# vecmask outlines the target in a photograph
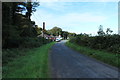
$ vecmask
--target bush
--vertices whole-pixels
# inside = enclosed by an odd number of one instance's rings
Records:
[[[107,51],[112,52],[114,52],[120,54],[120,46],[119,48],[120,45],[116,44],[112,46],[110,46],[107,50]]]
[[[98,49],[102,50],[100,49],[104,50],[114,53],[119,53],[120,55],[120,47],[119,49],[120,43],[120,35],[111,35],[101,36],[97,36],[91,37],[87,35],[81,34],[82,35],[78,35],[75,37],[70,39],[70,42],[75,43],[82,46],[86,46],[94,49]]]
[[[8,62],[13,60],[15,58],[23,55],[27,55],[26,54],[25,52],[31,48],[39,47],[47,43],[51,42],[51,40],[46,40],[45,38],[39,37],[40,38],[36,37],[21,37],[23,38],[19,38],[13,39],[12,37],[11,41],[9,38],[9,42],[8,40],[6,45],[10,46],[6,48],[8,49],[3,49],[2,51],[2,55],[3,59],[2,57],[3,61],[3,64],[7,64]],[[16,43],[17,47],[15,45]],[[21,50],[21,54],[20,52]]]
[[[23,41],[21,45],[20,46],[20,47],[25,48],[30,48],[42,46],[44,44],[51,42],[50,40],[46,40],[46,39],[41,37],[37,38],[38,37],[34,38],[29,37],[25,37],[21,39],[24,39],[21,41]]]

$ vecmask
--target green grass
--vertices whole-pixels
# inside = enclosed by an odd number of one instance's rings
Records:
[[[31,49],[27,52],[25,53],[28,55],[22,56],[20,57],[15,59],[14,61],[10,62],[4,66],[3,67],[3,78],[47,78],[51,77],[49,75],[48,63],[49,65],[48,60],[48,54],[51,47],[54,43],[54,42],[47,44],[38,48],[35,48]]]
[[[104,51],[96,50],[86,47],[80,46],[76,44],[68,42],[67,41],[66,45],[71,48],[81,53],[94,58],[101,61],[111,65],[114,66],[119,67],[118,64],[120,64],[120,61],[118,61],[118,58],[120,55],[111,53]]]

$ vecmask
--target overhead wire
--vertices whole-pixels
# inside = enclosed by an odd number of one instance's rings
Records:
[[[39,24],[40,21],[41,22],[35,15],[33,12],[33,15]]]

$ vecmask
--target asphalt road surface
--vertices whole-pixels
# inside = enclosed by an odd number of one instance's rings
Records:
[[[118,78],[118,69],[116,68],[99,61],[84,55],[77,52],[71,49],[64,45],[64,44],[66,41],[64,40],[60,42],[57,42],[52,48],[50,52],[49,59],[50,57],[50,65],[51,71],[52,75],[51,73],[52,78]]]

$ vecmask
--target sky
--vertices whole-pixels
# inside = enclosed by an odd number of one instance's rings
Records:
[[[113,30],[113,33],[118,33],[118,2],[99,2],[66,2],[52,1],[54,2],[40,2],[40,6],[36,8],[37,10],[37,11],[33,13],[31,19],[36,22],[36,26],[37,24],[41,28],[44,21],[46,24],[46,30],[51,29],[56,26],[62,28],[63,31],[73,32],[78,34],[82,33],[93,34],[91,35],[96,35],[100,25],[104,26],[103,27],[103,29],[105,32],[107,28],[111,28],[109,29]]]

